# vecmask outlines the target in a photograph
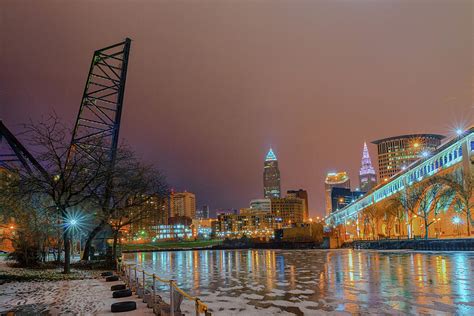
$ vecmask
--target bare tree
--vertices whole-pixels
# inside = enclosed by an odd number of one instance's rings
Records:
[[[124,227],[147,219],[151,217],[156,209],[157,204],[164,196],[168,194],[168,188],[163,175],[151,166],[141,163],[134,155],[131,151],[122,147],[118,154],[116,164],[112,172],[111,177],[112,184],[108,189],[108,195],[98,194],[94,195],[94,204],[102,211],[98,215],[99,224],[92,232],[98,232],[108,225],[112,228],[113,242],[113,259],[115,259],[117,242],[120,230]],[[108,199],[106,202],[104,198]]]
[[[379,210],[377,206],[372,204],[368,206],[363,210],[362,215],[364,226],[366,229],[367,225],[369,225],[371,233],[374,239],[377,237],[377,230],[379,217],[380,215]]]
[[[467,231],[467,235],[471,237],[471,225],[474,225],[474,220],[472,219],[473,197],[472,197],[474,185],[474,175],[470,172],[467,173],[462,172],[458,173],[448,174],[441,176],[437,177],[437,181],[438,181],[448,186],[454,190],[455,194],[455,204],[460,212],[463,213],[466,219]]]
[[[403,234],[402,233],[403,221],[405,220],[406,216],[405,212],[402,205],[400,203],[398,196],[396,196],[387,200],[387,201],[384,205],[385,212],[385,216],[389,217],[393,219],[393,221],[397,222],[399,230],[399,235]]]
[[[70,273],[71,245],[67,219],[68,209],[83,204],[92,197],[101,186],[104,176],[104,166],[99,162],[95,163],[83,156],[75,155],[68,159],[70,132],[55,114],[39,124],[32,123],[25,125],[25,131],[31,146],[36,153],[36,158],[39,162],[51,176],[46,176],[37,172],[22,172],[18,181],[20,194],[28,199],[39,198],[45,203],[45,207],[54,210],[59,216],[63,227],[62,232],[64,247],[64,273]],[[97,157],[106,159],[105,154],[98,153]]]
[[[429,238],[429,227],[437,221],[437,217],[441,211],[447,207],[450,200],[451,190],[442,183],[438,182],[437,178],[433,178],[421,184],[424,191],[419,200],[418,205],[417,212],[417,216],[423,220],[423,225],[425,232],[425,239]]]
[[[398,205],[405,211],[406,215],[411,215],[410,224],[413,219],[413,216],[418,216],[418,210],[419,202],[422,197],[424,193],[426,188],[424,183],[420,183],[397,193],[393,198],[397,200]]]

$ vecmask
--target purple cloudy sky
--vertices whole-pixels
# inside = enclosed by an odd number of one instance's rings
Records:
[[[119,41],[128,36],[133,39],[121,136],[148,162],[154,163],[164,171],[174,188],[196,192],[198,205],[207,204],[213,209],[246,207],[250,199],[262,196],[263,157],[271,145],[279,158],[283,190],[302,188],[309,190],[311,215],[323,214],[323,179],[328,171],[346,169],[355,185],[364,141],[400,134],[419,132],[449,133],[459,123],[469,124],[472,118],[473,91],[473,1],[364,1],[112,1],[40,1],[2,0],[0,6],[0,118],[15,131],[19,131],[19,124],[54,111],[72,123],[78,108],[93,50]],[[375,147],[371,145],[370,150],[375,164]]]

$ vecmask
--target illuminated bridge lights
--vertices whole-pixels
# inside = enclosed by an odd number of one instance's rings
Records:
[[[329,215],[326,221],[329,225],[337,225],[345,223],[349,219],[357,216],[357,214],[368,206],[383,200],[421,181],[437,174],[442,170],[460,163],[465,159],[468,161],[474,150],[474,127],[469,128],[471,129],[461,132],[461,136],[455,137],[444,143],[439,148],[409,165],[403,170],[374,188],[366,194],[352,203]]]

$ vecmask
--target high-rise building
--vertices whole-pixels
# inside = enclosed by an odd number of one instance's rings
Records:
[[[287,227],[294,224],[303,223],[304,215],[304,200],[299,198],[291,197],[287,197],[283,198],[271,198],[271,213],[281,220],[282,225]]]
[[[440,144],[444,136],[435,134],[413,134],[409,135],[406,135],[391,137],[374,141],[372,143],[377,145],[378,151],[379,182],[386,182],[394,175],[407,167],[412,163],[424,156],[428,156],[430,152],[436,149]]]
[[[197,211],[196,218],[199,219],[208,219],[209,217],[210,210],[208,205],[204,205]]]
[[[264,164],[264,172],[263,176],[264,190],[264,198],[280,198],[281,194],[280,181],[280,172],[278,166],[278,162],[276,157],[271,147],[266,156]]]
[[[298,189],[300,190],[288,190],[287,193],[287,197],[299,198],[303,200],[304,201],[304,205],[303,220],[306,221],[309,219],[309,211],[308,198],[308,194],[306,190]]]
[[[196,216],[196,207],[195,194],[188,192],[179,192],[181,193],[172,192],[170,196],[170,217],[178,217],[185,216],[194,219]]]
[[[363,195],[365,194],[365,192],[359,191],[351,191],[350,189],[346,188],[341,188],[335,187],[331,190],[332,212],[333,212],[343,208],[344,207],[353,202],[354,202]]]
[[[345,188],[350,189],[350,180],[346,172],[342,172],[332,173],[328,173],[326,178],[325,181],[325,189],[326,211],[326,215],[330,214],[332,210],[332,203],[331,194],[332,188]]]
[[[377,185],[376,174],[375,169],[373,168],[369,153],[366,142],[364,142],[363,155],[362,153],[361,167],[359,173],[359,187],[361,192],[367,192]]]

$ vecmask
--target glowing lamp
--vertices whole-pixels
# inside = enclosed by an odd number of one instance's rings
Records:
[[[463,134],[463,130],[459,128],[457,130],[456,128],[456,133],[459,137],[460,136]]]
[[[452,218],[452,222],[457,225],[461,223],[461,219],[457,216],[456,216]]]

